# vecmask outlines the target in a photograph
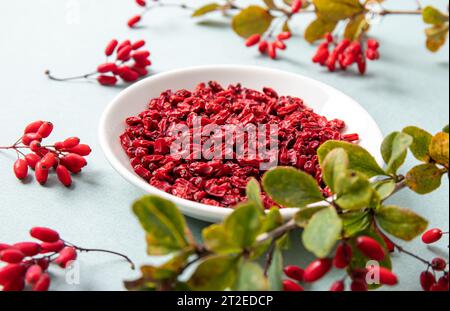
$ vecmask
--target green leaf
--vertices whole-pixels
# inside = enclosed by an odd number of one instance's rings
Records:
[[[371,222],[370,212],[363,212],[357,211],[359,212],[352,212],[341,215],[341,217],[343,224],[344,237],[349,238],[359,234],[365,230],[370,226]]]
[[[248,200],[254,204],[262,210],[260,211],[264,211],[264,205],[261,198],[261,190],[259,182],[256,179],[252,178],[247,185],[246,191]]]
[[[199,17],[222,9],[222,7],[220,4],[216,3],[209,3],[211,4],[207,4],[195,10],[193,14],[192,13],[192,17]]]
[[[440,164],[448,168],[449,164],[449,135],[448,133],[440,132],[433,137],[431,142],[429,151],[431,158],[439,164]]]
[[[317,206],[313,207],[310,207],[301,209],[300,211],[295,214],[295,220],[297,225],[302,228],[305,228],[308,224],[313,216],[317,213],[329,207],[330,206]]]
[[[432,52],[437,52],[446,42],[448,35],[449,29],[449,25],[447,24],[443,24],[441,25],[436,25],[432,27],[426,29],[425,31],[427,38],[426,45],[428,49]]]
[[[360,37],[362,33],[366,32],[369,28],[369,25],[366,19],[365,14],[360,14],[350,19],[346,26],[344,34],[344,37],[352,41],[356,40]]]
[[[236,256],[224,255],[215,255],[207,258],[203,261],[200,264],[187,283],[193,290],[200,291],[222,291],[233,285],[236,280],[239,260]]]
[[[320,211],[313,216],[304,231],[302,237],[303,243],[306,249],[313,253],[315,255],[320,258],[324,258],[328,256],[341,236],[342,226],[342,222],[337,213],[334,207],[330,207],[321,211]]]
[[[406,183],[409,188],[415,192],[422,195],[430,193],[439,188],[441,184],[441,180],[444,173],[444,171],[440,169],[434,164],[423,164],[413,168],[407,173],[406,178]]]
[[[443,128],[442,132],[449,134],[449,125],[447,125]]]
[[[336,27],[338,22],[336,21],[325,20],[319,16],[310,24],[309,25],[305,31],[304,38],[310,43],[323,39],[326,33],[331,33]]]
[[[336,193],[338,196],[336,202],[342,209],[349,210],[354,210],[363,208],[368,207],[372,200],[374,190],[366,176],[360,173],[356,172],[349,171],[346,177],[342,178],[337,190]]]
[[[267,291],[269,286],[267,278],[264,276],[264,272],[260,265],[253,262],[247,261],[243,261],[240,265],[237,278],[236,283],[233,288],[233,290],[242,291]]]
[[[273,17],[268,10],[259,6],[249,6],[234,17],[232,23],[232,28],[240,37],[247,38],[255,34],[262,34],[268,30],[272,22]]]
[[[323,163],[323,178],[326,184],[329,186],[333,193],[336,193],[336,189],[335,185],[339,183],[342,178],[345,177],[349,164],[349,158],[345,150],[341,148],[337,148],[328,153]]]
[[[314,5],[315,5],[319,15],[325,19],[331,21],[338,21],[346,19],[356,15],[363,12],[364,8],[359,0],[313,0]]]
[[[238,246],[242,249],[252,246],[261,230],[262,224],[262,218],[261,211],[253,204],[244,204],[237,207],[233,213],[225,219],[224,223],[224,227],[226,231],[230,236],[232,243]]]
[[[411,211],[412,210],[403,209],[399,207],[390,205],[392,206],[383,206],[376,211],[376,217],[379,224],[385,231],[400,239],[407,241],[411,241],[412,240],[424,232],[428,228],[428,223],[425,219]]]
[[[174,204],[168,201],[155,196],[146,196],[135,202],[133,206],[133,210],[147,234],[148,253],[151,255],[165,255],[182,249],[188,246],[188,242],[185,235],[187,229],[185,219]]]
[[[318,150],[318,153],[320,164],[323,168],[323,162],[327,155],[334,149],[338,148],[342,148],[346,151],[349,158],[349,168],[365,175],[370,178],[376,176],[382,175],[386,175],[383,169],[378,165],[376,161],[373,157],[368,151],[361,147],[357,145],[345,142],[339,141],[328,141],[321,146]]]
[[[409,147],[413,142],[413,138],[407,134],[399,132],[394,132],[387,136],[384,140],[381,147],[381,151],[383,158],[387,165],[386,172],[389,174],[396,174],[397,171],[405,161],[407,155],[407,151]]]
[[[214,224],[204,229],[202,232],[204,243],[207,249],[215,253],[220,254],[239,254],[242,250],[240,246],[232,240],[231,235],[225,228],[223,224]]]
[[[279,247],[276,247],[274,251],[272,261],[269,267],[268,274],[269,285],[269,289],[272,291],[282,291],[283,289],[282,281],[283,277],[283,260],[282,253]]]
[[[267,214],[262,223],[262,228],[261,233],[269,232],[275,229],[283,224],[283,220],[282,216],[278,207],[274,207],[270,209],[270,210]]]
[[[394,180],[390,179],[389,180],[379,181],[375,183],[374,183],[373,187],[378,193],[380,197],[380,200],[384,200],[388,198],[388,197],[392,195],[396,188],[396,184]]]
[[[410,147],[410,149],[414,156],[419,160],[427,163],[430,159],[429,152],[429,147],[431,143],[432,139],[432,135],[426,131],[417,127],[411,126],[404,129],[403,128],[403,132],[413,137],[413,142]]]
[[[431,6],[428,6],[423,9],[423,14],[422,12],[423,17],[423,21],[428,24],[435,25],[441,25],[449,20],[448,16],[442,13],[437,9]]]
[[[306,173],[289,167],[278,167],[266,173],[263,178],[263,186],[265,190],[274,201],[283,206],[288,207],[304,207],[312,203],[323,201],[324,199],[316,181],[313,177]]]

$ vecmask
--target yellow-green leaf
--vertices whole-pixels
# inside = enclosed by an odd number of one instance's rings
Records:
[[[352,41],[354,40],[358,40],[358,39],[361,35],[363,33],[369,29],[369,25],[365,17],[365,14],[360,14],[350,19],[346,26],[344,34],[344,37]]]
[[[427,38],[426,45],[428,49],[432,52],[437,52],[446,42],[448,35],[449,30],[449,26],[447,22],[446,24],[438,25],[428,28],[425,31]]]
[[[444,171],[440,169],[434,164],[423,164],[413,168],[407,173],[406,178],[406,183],[409,188],[415,192],[422,195],[430,193],[439,188],[441,184],[441,180],[444,173]]]
[[[247,261],[242,261],[239,268],[237,277],[235,285],[233,286],[233,290],[240,291],[268,291],[269,287],[268,279],[265,277],[264,272],[260,265],[253,262]]]
[[[268,271],[269,287],[270,291],[282,291],[283,287],[282,285],[283,271],[282,273],[283,267],[283,260],[282,253],[279,247],[276,247],[274,251],[272,261]]]
[[[199,17],[219,10],[223,7],[220,4],[216,3],[211,3],[203,6],[194,11],[194,12],[192,15],[192,17]]]
[[[403,128],[403,132],[413,137],[413,142],[410,147],[410,149],[414,156],[419,160],[427,163],[430,159],[429,152],[429,147],[431,143],[432,139],[432,135],[426,131],[420,128],[413,126]]]
[[[379,181],[374,184],[374,188],[378,193],[380,197],[380,200],[384,200],[390,196],[394,192],[396,188],[396,184],[394,180],[390,179],[389,180]]]
[[[259,182],[256,179],[252,178],[247,185],[246,191],[247,197],[250,202],[252,202],[263,211],[264,211],[264,205],[261,198],[261,190]]]
[[[148,253],[152,255],[163,255],[180,250],[189,245],[185,235],[187,229],[185,219],[174,204],[169,201],[163,199],[156,196],[145,196],[134,203],[133,210],[147,234]]]
[[[306,227],[313,216],[320,211],[327,208],[329,206],[317,206],[313,207],[310,207],[301,209],[300,211],[296,213],[295,218],[295,219],[297,226],[304,228]]]
[[[268,10],[259,6],[253,6],[250,6],[243,10],[233,18],[232,25],[233,30],[240,36],[244,38],[247,38],[255,34],[262,34],[268,30],[272,22],[273,17]]]
[[[346,210],[355,210],[363,208],[368,207],[372,201],[374,190],[366,176],[362,174],[357,172],[349,171],[346,175],[346,177],[342,178],[336,189],[337,198],[336,203],[342,208]]]
[[[313,0],[314,5],[315,5],[318,12],[322,18],[331,21],[338,21],[346,19],[355,16],[359,13],[362,13],[364,9],[363,5],[361,4],[359,0]]]
[[[337,25],[337,21],[327,20],[324,19],[319,16],[310,24],[309,25],[305,31],[304,38],[310,43],[323,39],[325,34],[331,32],[335,29]]]
[[[409,147],[413,142],[413,138],[407,134],[399,132],[394,132],[387,136],[384,140],[381,147],[381,151],[383,158],[387,165],[386,172],[390,174],[395,174],[397,171],[405,161],[407,155],[407,151]]]
[[[365,230],[370,226],[371,222],[371,218],[369,212],[362,212],[358,211],[356,212],[352,212],[341,215],[341,217],[343,224],[343,230],[345,238],[349,238],[354,236]]]
[[[262,227],[262,219],[263,217],[260,209],[253,204],[249,203],[238,206],[232,214],[225,219],[224,224],[225,229],[230,236],[232,242],[236,245],[243,249],[253,245],[255,241],[257,236],[260,232]]]
[[[433,137],[431,141],[429,152],[432,159],[438,163],[448,168],[449,164],[449,134],[444,132],[440,132]]]
[[[324,258],[328,256],[341,236],[342,226],[342,221],[336,211],[335,208],[331,206],[320,211],[313,215],[303,233],[302,238],[305,248],[319,258]]]
[[[428,24],[435,25],[442,25],[443,23],[448,22],[449,18],[448,15],[444,14],[434,7],[430,6],[428,6],[423,9],[423,14],[422,12],[424,22]]]
[[[188,281],[188,285],[193,289],[197,291],[222,291],[232,286],[236,279],[239,259],[235,256],[227,255],[215,255],[207,258],[203,261],[201,263]]]
[[[323,167],[322,165],[323,173],[323,178],[325,182],[329,187],[334,194],[337,191],[335,185],[339,183],[341,178],[345,177],[345,172],[346,174],[349,164],[349,159],[347,154],[345,150],[341,148],[337,148],[328,153],[323,162]]]
[[[240,246],[232,240],[230,232],[227,232],[223,224],[214,224],[202,230],[202,234],[205,246],[209,250],[214,252],[218,254],[236,254],[241,252],[242,250]]]

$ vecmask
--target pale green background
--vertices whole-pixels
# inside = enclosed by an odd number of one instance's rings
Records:
[[[76,134],[95,149],[84,173],[75,179],[75,186],[70,190],[65,189],[52,178],[46,187],[40,187],[34,181],[23,185],[16,180],[11,170],[14,154],[0,153],[0,241],[11,242],[26,239],[29,228],[36,225],[52,227],[60,231],[65,239],[86,247],[106,248],[127,253],[139,264],[156,262],[145,255],[144,235],[130,209],[130,204],[143,193],[125,181],[109,166],[100,149],[97,138],[98,121],[105,106],[121,91],[121,87],[107,88],[91,83],[56,83],[47,80],[43,74],[49,67],[61,76],[89,72],[103,59],[102,52],[105,45],[113,36],[119,39],[146,39],[152,52],[152,74],[182,67],[212,64],[242,64],[272,67],[306,75],[327,83],[349,94],[368,110],[385,134],[408,125],[419,125],[433,132],[440,130],[448,121],[449,107],[448,45],[438,54],[430,54],[424,47],[424,26],[419,17],[388,17],[373,27],[373,35],[381,40],[382,61],[369,64],[369,72],[364,78],[347,72],[330,74],[310,62],[314,49],[301,39],[295,38],[290,42],[288,51],[276,62],[258,56],[255,50],[243,48],[243,42],[227,27],[227,20],[217,15],[203,20],[211,26],[201,26],[189,18],[189,13],[176,9],[163,9],[150,13],[144,22],[145,27],[134,32],[125,27],[126,20],[138,11],[132,0],[28,0],[24,1],[0,1],[0,144],[8,144],[14,140],[27,122],[37,119],[51,120],[56,126],[54,140]],[[84,254],[80,257],[82,282],[78,285],[65,284],[62,272],[58,271],[53,290],[122,290],[122,280],[137,276],[125,263],[112,256],[97,254]],[[448,180],[442,189],[424,198],[408,192],[398,195],[392,202],[412,209],[427,217],[432,225],[449,229]],[[411,258],[396,255],[394,259],[395,271],[402,278],[397,290],[419,290],[418,275],[423,267]],[[311,258],[303,249],[286,256],[289,262],[305,265]],[[431,259],[431,252],[416,241],[407,247]],[[316,284],[312,289],[327,289],[333,280],[339,277],[339,272]],[[206,224],[195,220],[188,220],[197,238]],[[309,18],[303,15],[296,19],[293,28],[302,32]],[[404,8],[415,8],[415,0],[400,1]],[[448,1],[433,1],[445,9]],[[445,253],[448,239],[439,244]],[[71,17],[75,17],[75,23],[70,23]]]

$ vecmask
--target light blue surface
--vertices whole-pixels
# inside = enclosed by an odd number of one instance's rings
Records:
[[[126,182],[109,166],[100,149],[97,139],[98,120],[105,106],[120,92],[121,88],[105,88],[92,83],[56,83],[47,80],[43,73],[48,68],[60,76],[91,72],[102,59],[104,45],[113,37],[120,39],[146,39],[152,52],[153,73],[189,66],[213,64],[243,64],[273,67],[310,76],[340,89],[360,102],[376,120],[385,134],[413,123],[435,133],[448,123],[449,107],[448,45],[437,54],[430,54],[424,47],[423,24],[418,16],[388,17],[379,25],[373,26],[373,35],[381,40],[382,61],[369,64],[369,73],[364,77],[343,73],[330,74],[312,64],[310,59],[315,49],[296,37],[290,42],[288,51],[276,62],[258,56],[255,50],[242,48],[243,43],[227,26],[228,20],[218,15],[205,19],[211,27],[201,26],[189,18],[189,13],[176,9],[163,9],[150,13],[144,21],[146,27],[132,32],[125,26],[126,20],[138,11],[132,0],[31,0],[25,1],[0,1],[0,94],[1,98],[0,123],[0,146],[15,141],[25,124],[36,119],[51,120],[55,125],[54,140],[76,135],[93,147],[94,152],[89,158],[89,165],[83,174],[76,178],[73,189],[67,190],[55,182],[53,176],[46,187],[40,187],[34,181],[23,185],[16,180],[11,169],[14,155],[1,152],[0,158],[0,242],[13,242],[27,239],[27,231],[35,225],[52,227],[60,231],[65,239],[82,246],[104,248],[124,252],[139,264],[157,262],[146,257],[144,235],[130,209],[130,204],[143,193]],[[99,254],[84,254],[80,256],[81,276],[80,285],[70,285],[64,282],[63,274],[57,270],[53,290],[122,290],[122,280],[137,276],[126,263],[111,256]],[[432,227],[449,228],[448,179],[442,189],[424,198],[404,191],[391,202],[412,209],[428,218]],[[396,255],[394,259],[395,272],[402,278],[398,290],[419,290],[418,275],[424,268],[411,258]],[[286,255],[289,262],[304,265],[312,258],[304,250]],[[406,247],[431,259],[434,254],[416,241]],[[339,273],[334,273],[313,288],[326,290]],[[189,224],[197,237],[206,223],[189,219]],[[309,17],[303,15],[295,20],[294,29],[303,31]],[[415,1],[402,1],[404,8],[414,8]],[[440,245],[445,252],[448,242],[446,238]],[[442,6],[447,6],[443,1],[433,1]],[[407,165],[415,164],[410,158]]]

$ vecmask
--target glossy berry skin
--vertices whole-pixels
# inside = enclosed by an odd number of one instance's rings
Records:
[[[352,258],[352,251],[351,246],[346,243],[342,243],[337,247],[335,256],[333,262],[334,267],[338,269],[343,269],[345,268],[349,265]]]
[[[25,156],[25,159],[29,167],[34,170],[37,164],[41,159],[42,158],[38,155],[34,153],[30,153]]]
[[[42,185],[46,184],[46,183],[48,179],[49,172],[48,168],[43,165],[42,161],[41,161],[39,162],[38,162],[35,168],[35,176],[37,181]]]
[[[62,268],[66,268],[69,263],[77,259],[77,253],[74,247],[65,247],[59,254],[59,255],[55,261],[55,263],[62,267]]]
[[[51,253],[55,252],[55,253],[59,252],[65,247],[65,243],[61,240],[59,240],[59,241],[51,243],[49,243],[45,242],[41,243],[41,253]]]
[[[34,291],[40,292],[44,291],[48,291],[51,281],[50,276],[46,273],[45,273],[41,275],[39,279],[35,284],[32,289]]]
[[[277,58],[276,45],[276,44],[272,42],[273,43],[268,43],[268,46],[267,51],[270,58],[275,59]]]
[[[56,169],[56,173],[59,180],[64,186],[69,187],[72,185],[72,178],[69,171],[66,167],[62,165],[58,165]]]
[[[118,41],[115,39],[114,39],[110,41],[105,49],[105,55],[107,56],[111,56],[114,52],[116,48],[118,45]]]
[[[384,285],[393,286],[398,284],[398,280],[397,276],[388,269],[387,269],[383,267],[371,267],[373,268],[369,268],[369,272],[375,273],[379,275],[380,284]]]
[[[97,81],[102,85],[107,86],[111,86],[116,85],[118,81],[116,77],[114,76],[101,75],[97,77]]]
[[[354,280],[351,284],[351,291],[357,292],[361,292],[368,291],[368,287],[366,283],[367,282],[365,282],[361,280]]]
[[[36,121],[35,121],[26,126],[25,131],[24,129],[24,134],[37,133],[39,129],[42,125],[44,122],[40,120]]]
[[[298,13],[301,9],[303,4],[303,1],[301,0],[294,0],[291,7],[291,12],[294,14]]]
[[[264,40],[262,41],[261,41],[258,47],[258,49],[261,54],[265,54],[267,52],[268,48],[268,42]]]
[[[295,282],[290,280],[284,280],[283,283],[283,290],[287,292],[297,292],[304,291],[304,289],[302,286]]]
[[[38,130],[37,134],[39,134],[42,138],[46,138],[49,137],[52,132],[54,127],[52,123],[50,122],[44,122]]]
[[[32,242],[24,242],[20,243],[17,243],[13,245],[13,247],[18,249],[26,256],[32,257],[40,253],[41,249],[40,245],[36,243]]]
[[[60,238],[59,234],[55,231],[51,229],[43,227],[35,227],[30,230],[30,235],[35,238],[43,242],[52,243],[59,242]]]
[[[304,277],[304,281],[309,283],[314,282],[320,279],[327,273],[331,270],[332,266],[332,262],[331,260],[326,258],[327,259],[318,259],[312,262],[305,270]]]
[[[144,0],[136,0],[136,3],[140,6],[145,7],[146,5],[146,1]]]
[[[292,33],[288,31],[284,32],[283,32],[277,35],[277,40],[282,41],[284,41],[290,39],[292,37]]]
[[[28,175],[28,164],[26,160],[22,159],[18,159],[14,164],[14,172],[16,177],[20,180],[21,180],[25,179]]]
[[[251,47],[259,43],[261,39],[261,35],[259,34],[255,34],[251,36],[246,40],[245,44],[247,47]]]
[[[0,243],[0,252],[7,249],[11,248],[11,245],[6,244],[4,243]]]
[[[34,284],[39,281],[39,280],[43,273],[43,270],[38,264],[34,265],[29,268],[28,269],[25,276],[26,283],[32,285],[30,284]]]
[[[139,40],[132,44],[132,48],[133,50],[137,50],[141,48],[146,44],[145,40]]]
[[[446,269],[447,265],[447,263],[445,259],[437,257],[432,260],[432,269],[436,271],[444,271]]]
[[[17,264],[21,262],[24,258],[25,256],[19,249],[13,248],[9,248],[11,249],[7,249],[0,252],[0,261],[1,261],[12,264]]]
[[[105,63],[98,66],[97,71],[100,73],[104,73],[113,72],[117,69],[117,65],[114,63]]]
[[[385,251],[381,245],[375,239],[365,236],[361,236],[357,238],[356,243],[357,248],[367,257],[373,260],[379,261],[383,261],[385,259],[386,255]]]
[[[284,271],[284,274],[288,277],[299,282],[302,282],[304,278],[304,270],[297,266],[286,266],[283,271]]]
[[[431,287],[437,282],[435,277],[434,274],[428,271],[425,271],[421,273],[420,278],[420,282],[421,286],[424,291],[430,291]]]
[[[426,244],[432,244],[438,241],[442,238],[443,234],[443,231],[437,228],[429,230],[422,235],[422,241]]]
[[[333,283],[330,289],[330,291],[341,292],[343,292],[345,289],[345,285],[344,281],[340,280],[341,281],[335,281],[337,282]]]
[[[0,285],[5,285],[11,282],[24,275],[25,271],[25,267],[19,264],[8,264],[8,265],[1,268],[0,269]]]
[[[132,28],[138,23],[140,22],[141,18],[141,16],[139,15],[137,15],[135,16],[130,19],[129,18],[128,25],[131,29]]]

